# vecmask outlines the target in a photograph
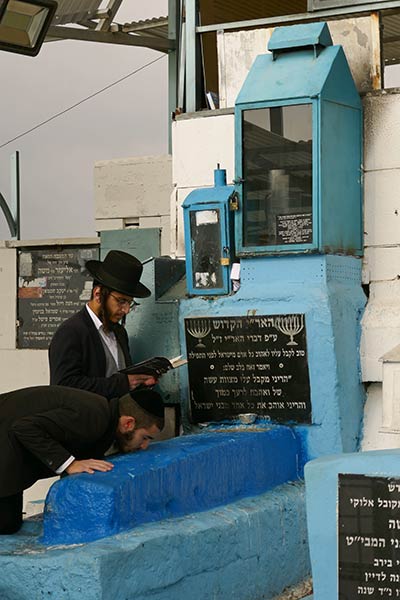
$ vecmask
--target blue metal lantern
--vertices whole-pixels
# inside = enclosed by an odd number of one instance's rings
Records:
[[[226,294],[230,292],[230,270],[232,257],[233,239],[233,218],[232,209],[234,207],[235,195],[234,185],[226,185],[226,170],[218,168],[214,172],[214,187],[194,190],[188,195],[183,203],[185,240],[187,285],[189,294],[198,295],[213,295]]]
[[[236,249],[239,256],[263,254],[283,254],[311,252],[360,255],[362,251],[362,188],[361,171],[362,149],[362,111],[361,102],[345,56],[341,46],[333,46],[328,27],[324,22],[277,28],[271,37],[268,49],[273,53],[257,56],[235,103],[236,166],[236,188],[239,199],[239,209],[236,221]]]

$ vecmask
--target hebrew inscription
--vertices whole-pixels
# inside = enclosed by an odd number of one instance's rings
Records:
[[[186,318],[185,325],[192,422],[217,421],[232,418],[242,413],[254,413],[277,422],[311,422],[310,390],[307,357],[305,319],[303,314],[290,314],[246,317]]]
[[[277,215],[276,219],[277,221],[277,244],[299,244],[312,243],[313,230],[312,229],[312,213],[302,213],[298,214]]]
[[[18,265],[18,330],[17,339],[19,348],[47,349],[54,333],[60,324],[82,307],[85,302],[90,298],[92,279],[84,266],[87,260],[96,259],[98,255],[98,247],[86,246],[82,248],[75,247],[30,249],[20,251]]]
[[[339,600],[378,599],[383,600],[400,598],[400,479],[359,475],[340,474],[339,479],[339,520],[338,524],[339,548]]]

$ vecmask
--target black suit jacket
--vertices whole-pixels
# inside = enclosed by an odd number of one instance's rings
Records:
[[[54,476],[57,469],[72,455],[77,459],[102,458],[114,439],[119,419],[118,398],[109,402],[105,398],[90,392],[57,386],[38,386],[0,394],[0,497],[12,495],[26,489],[39,479]]]
[[[60,385],[87,390],[101,395],[109,399],[122,396],[129,391],[128,375],[117,373],[109,377],[105,377],[106,369],[106,357],[100,336],[85,306],[83,309],[62,323],[54,335],[49,348],[50,380],[50,385]],[[129,351],[128,337],[124,327],[117,324],[114,331],[118,342],[124,355],[127,367],[132,363]]]

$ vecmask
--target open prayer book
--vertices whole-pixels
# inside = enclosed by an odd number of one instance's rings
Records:
[[[119,371],[120,373],[129,374],[144,374],[158,378],[170,370],[181,366],[187,363],[187,359],[182,358],[182,354],[180,356],[170,359],[163,357],[153,357],[135,364],[129,366]]]

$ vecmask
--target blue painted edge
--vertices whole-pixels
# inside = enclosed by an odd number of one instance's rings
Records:
[[[220,185],[213,187],[207,187],[196,189],[189,193],[182,204],[183,209],[195,206],[200,204],[213,205],[220,203],[226,203],[229,198],[234,191],[234,186],[230,185]],[[201,210],[204,210],[203,205]]]

